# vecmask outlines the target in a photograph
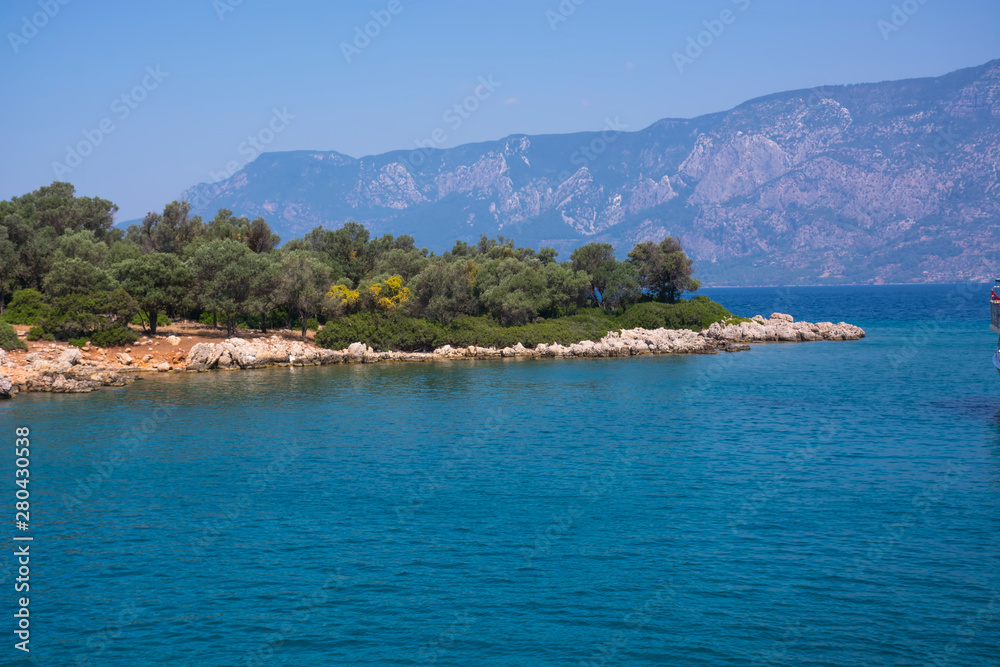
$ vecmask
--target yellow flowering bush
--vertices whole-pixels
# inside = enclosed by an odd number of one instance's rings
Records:
[[[341,316],[350,310],[354,310],[360,300],[361,294],[359,290],[354,290],[343,284],[337,284],[330,287],[324,298],[323,311],[328,314],[336,316]]]
[[[410,300],[410,292],[409,288],[403,286],[401,276],[397,275],[389,278],[382,282],[377,282],[372,284],[368,287],[368,291],[373,303],[377,309],[388,311],[393,310]]]

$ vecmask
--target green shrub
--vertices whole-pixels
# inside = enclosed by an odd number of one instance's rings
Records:
[[[380,350],[428,350],[443,343],[443,330],[441,326],[423,319],[404,316],[397,313],[360,313],[343,318],[330,320],[316,335],[316,345],[330,349],[342,349],[348,347],[351,343],[360,341]]]
[[[54,341],[55,337],[51,334],[45,332],[41,326],[34,326],[27,332],[26,339],[29,341],[34,341],[43,340]]]
[[[617,317],[617,328],[626,329],[641,327],[648,329],[657,328],[703,330],[714,322],[734,318],[733,314],[720,305],[702,294],[689,300],[683,299],[675,303],[647,302],[636,304]]]
[[[91,333],[90,340],[94,345],[101,347],[115,347],[128,345],[133,343],[140,338],[139,333],[126,327],[117,326]]]
[[[448,344],[461,347],[472,345],[488,347],[509,347],[520,343],[527,347],[532,347],[540,343],[551,344],[556,342],[567,345],[584,340],[594,340],[602,337],[615,327],[615,319],[598,308],[581,309],[578,314],[566,317],[554,318],[516,326],[502,326],[491,318],[483,316],[458,318],[446,329],[444,337]]]
[[[581,309],[576,315],[549,319],[516,326],[503,326],[489,316],[470,316],[460,317],[446,325],[396,313],[361,313],[329,320],[316,336],[316,345],[332,349],[344,349],[354,342],[361,342],[380,350],[430,350],[445,344],[460,347],[472,345],[501,348],[522,344],[527,347],[556,343],[567,345],[585,340],[598,340],[611,331],[626,328],[686,328],[698,331],[708,327],[712,322],[724,320],[741,321],[720,305],[703,296],[671,304],[650,302],[633,305],[622,315],[614,316],[598,308]]]
[[[314,331],[318,331],[320,328],[320,321],[316,318],[307,318],[307,329]]]
[[[14,292],[10,303],[4,311],[0,319],[10,324],[31,325],[39,324],[40,320],[48,315],[51,309],[40,292],[34,289],[24,289]]]
[[[9,324],[5,322],[0,322],[0,349],[7,350],[27,349],[26,343],[19,338],[15,329]]]
[[[85,336],[81,337],[71,338],[68,341],[71,345],[82,348],[87,344],[88,340],[89,339]]]
[[[338,319],[331,319],[316,335],[316,345],[332,349],[342,349],[354,342],[361,342],[380,350],[430,350],[446,344],[461,347],[472,345],[487,347],[506,347],[521,343],[526,346],[557,342],[566,344],[603,337],[614,326],[614,319],[598,309],[586,309],[576,315],[515,326],[504,326],[487,316],[461,317],[446,325],[395,313],[361,313]]]
[[[71,294],[54,300],[51,314],[39,323],[46,333],[50,333],[60,340],[67,340],[77,338],[90,338],[94,333],[114,328],[121,328],[134,317],[138,307],[134,299],[121,288],[110,292],[96,292],[88,294]]]

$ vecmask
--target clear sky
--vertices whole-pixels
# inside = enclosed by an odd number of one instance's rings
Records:
[[[121,206],[118,219],[136,218],[169,202],[194,183],[213,180],[263,150],[336,150],[356,157],[413,146],[419,139],[443,147],[523,133],[556,133],[601,129],[609,116],[637,130],[663,117],[687,117],[726,109],[755,96],[797,88],[937,75],[1000,57],[1000,3],[995,0],[827,0],[718,0],[693,2],[578,0],[463,2],[456,0],[369,0],[349,2],[238,0],[177,0],[170,2],[55,0],[6,0],[0,6],[2,93],[0,199],[22,194],[57,179],[75,183],[79,194],[105,196]],[[450,109],[476,92],[481,97],[459,114]]]

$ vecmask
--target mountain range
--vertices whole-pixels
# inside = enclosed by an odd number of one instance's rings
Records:
[[[249,217],[263,216],[286,241],[320,225],[333,228],[351,220],[363,223],[374,234],[409,234],[434,252],[449,249],[457,239],[474,242],[481,234],[510,236],[520,245],[554,247],[565,260],[573,248],[589,242],[610,242],[623,254],[636,242],[675,235],[694,259],[696,275],[707,285],[768,285],[980,281],[1000,271],[1000,59],[938,77],[826,87],[778,93],[751,100],[732,109],[689,119],[664,119],[633,132],[611,117],[600,131],[551,135],[519,135],[446,149],[420,148],[357,158],[326,150],[264,153],[223,182],[198,184],[181,195],[208,219],[221,207]]]

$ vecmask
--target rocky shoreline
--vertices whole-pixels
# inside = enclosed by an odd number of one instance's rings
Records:
[[[856,340],[866,336],[862,328],[842,322],[797,322],[789,315],[774,312],[770,318],[758,317],[736,324],[715,323],[702,331],[639,328],[610,333],[597,341],[583,341],[569,345],[543,344],[528,348],[520,344],[504,348],[472,346],[457,348],[446,345],[431,352],[377,351],[357,341],[344,350],[326,350],[304,341],[287,339],[274,335],[268,338],[232,338],[219,343],[196,343],[187,350],[177,349],[170,360],[152,364],[152,355],[145,355],[142,360],[134,359],[128,352],[116,353],[88,346],[81,349],[51,344],[41,351],[25,355],[21,363],[0,349],[0,398],[10,398],[23,391],[74,393],[90,392],[102,386],[121,386],[134,383],[136,373],[251,369],[273,366],[307,366],[343,363],[422,362],[446,359],[567,358],[622,357],[650,354],[710,354],[750,350],[749,343],[837,340]],[[179,348],[181,339],[176,336],[165,336],[169,345]]]

